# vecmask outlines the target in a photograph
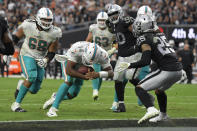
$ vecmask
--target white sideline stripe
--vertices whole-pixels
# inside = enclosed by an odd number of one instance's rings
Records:
[[[0,121],[0,123],[18,123],[22,122],[26,123],[37,122],[69,122],[69,121],[73,122],[77,122],[90,121],[104,121],[102,120],[109,121],[116,121],[123,120],[128,121],[133,120],[135,121],[139,119],[140,118],[133,118],[131,119],[83,119],[81,120],[77,119],[73,119],[59,120],[30,120],[16,121]],[[174,117],[176,118],[172,118],[172,120],[177,120],[177,119],[181,120],[188,119],[197,119],[197,117],[186,117],[188,118],[182,117],[176,117],[178,118]]]

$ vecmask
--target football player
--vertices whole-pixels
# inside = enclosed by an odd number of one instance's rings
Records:
[[[46,101],[43,107],[43,109],[45,105],[45,109],[51,105],[52,103],[52,106],[47,113],[48,118],[49,117],[56,117],[60,102],[64,99],[71,99],[77,96],[82,85],[84,80],[94,79],[99,78],[109,78],[113,77],[113,72],[112,68],[110,64],[110,60],[106,51],[99,46],[97,44],[84,41],[80,41],[82,42],[77,42],[71,46],[71,47],[68,51],[65,56],[65,62],[63,62],[63,64],[62,68],[64,76],[64,80],[65,80],[59,88],[57,93],[55,97],[55,99],[48,99],[48,105]],[[94,63],[100,64],[103,70],[98,72],[92,71],[87,72],[89,73],[83,74],[79,72],[78,72],[76,68],[81,65],[84,65],[91,68]],[[59,56],[57,54],[55,57],[57,61],[61,61]],[[70,92],[74,92],[71,95]]]
[[[141,80],[135,88],[135,91],[137,95],[140,99],[143,104],[146,108],[147,109],[147,113],[138,121],[138,123],[142,123],[142,122],[147,120],[152,117],[155,117],[149,120],[151,122],[155,122],[164,120],[168,119],[166,111],[167,105],[167,96],[165,92],[165,90],[166,90],[171,87],[174,83],[181,79],[182,73],[182,66],[180,62],[178,60],[174,50],[169,44],[167,39],[166,39],[165,35],[158,30],[155,30],[154,25],[155,23],[153,18],[148,15],[139,15],[141,16],[137,17],[133,25],[133,33],[134,31],[136,38],[137,36],[137,46],[141,49],[142,55],[141,59],[139,61],[132,63],[127,64],[128,68],[139,68],[150,64],[151,60],[153,60],[158,66],[158,70],[155,71],[146,76],[143,80]],[[160,110],[160,112],[154,107],[154,103],[152,101],[152,96],[147,92],[150,91],[154,89],[157,97]],[[124,62],[122,63],[120,67],[126,67]]]
[[[135,85],[140,80],[136,80],[139,73],[140,68],[125,70],[120,72],[118,69],[120,62],[126,62],[139,60],[141,56],[141,53],[135,53],[137,52],[137,48],[135,48],[135,44],[136,40],[132,32],[132,25],[134,21],[133,17],[126,16],[125,17],[122,9],[119,5],[113,4],[109,6],[107,13],[109,18],[106,20],[106,24],[111,32],[115,34],[118,44],[118,59],[114,70],[115,90],[116,91],[118,100],[116,98],[112,106],[113,111],[118,112],[125,112],[126,110],[124,103],[124,88],[127,82],[126,78],[127,79],[130,80],[131,83]],[[119,106],[118,107],[118,108],[115,107]]]
[[[115,39],[115,35],[110,32],[109,31],[105,23],[105,22],[108,18],[108,17],[107,13],[102,11],[97,16],[96,21],[97,19],[97,24],[94,24],[90,25],[89,29],[89,33],[86,39],[86,41],[91,42],[93,42],[97,44],[107,51],[109,56],[110,56],[116,51],[116,47],[112,47],[112,45]],[[98,96],[99,90],[101,86],[102,80],[101,78],[97,78],[97,79],[92,80],[93,92],[93,99],[96,100],[98,99]],[[101,71],[101,65],[97,64],[93,64],[94,70],[97,72]]]
[[[20,51],[20,62],[25,79],[24,82],[20,82],[21,84],[19,85],[20,89],[19,90],[17,89],[15,95],[16,93],[16,100],[11,106],[11,110],[14,112],[26,112],[20,105],[23,99],[28,91],[33,94],[35,94],[39,91],[43,78],[45,70],[44,69],[47,65],[47,63],[51,61],[55,55],[56,50],[58,45],[58,40],[62,35],[61,29],[55,26],[53,26],[53,15],[50,9],[44,7],[38,10],[38,11],[35,19],[28,19],[23,22],[18,28],[17,32],[12,36],[15,43],[19,43],[18,42],[22,37],[26,37]]]

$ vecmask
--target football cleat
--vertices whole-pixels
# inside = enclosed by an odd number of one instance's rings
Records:
[[[147,109],[147,113],[138,121],[138,125],[139,124],[149,119],[158,115],[159,113],[159,111],[154,107],[150,107]]]
[[[113,110],[117,110],[118,106],[118,102],[114,101],[111,108],[109,109]]]
[[[93,97],[94,101],[98,100],[98,93],[99,93],[97,89],[94,89],[93,92]]]
[[[126,112],[125,104],[123,103],[119,103],[117,109],[113,110],[113,112],[119,113],[120,112]]]
[[[58,116],[56,112],[59,110],[54,107],[51,107],[47,113],[47,116],[50,117],[57,117]]]
[[[15,98],[16,99],[20,89],[20,86],[23,84],[24,80],[19,80],[17,86],[17,88],[14,94]]]
[[[14,112],[27,112],[27,111],[21,108],[19,103],[15,102],[11,105],[11,110]]]
[[[149,122],[153,122],[166,121],[169,119],[168,115],[165,113],[160,112],[159,115],[153,118],[149,119]]]
[[[54,103],[56,95],[56,92],[54,92],[51,96],[51,98],[46,101],[43,106],[43,108],[44,110],[48,108]]]

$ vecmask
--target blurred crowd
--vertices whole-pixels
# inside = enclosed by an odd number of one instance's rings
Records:
[[[9,22],[10,26],[10,30],[13,31],[23,20],[27,18],[34,17],[38,9],[43,6],[49,7],[53,11],[54,15],[54,23],[60,26],[63,30],[67,30],[72,29],[76,26],[73,25],[86,22],[93,21],[95,20],[96,16],[99,11],[107,9],[110,3],[115,3],[121,6],[125,11],[127,13],[135,17],[136,12],[141,5],[149,5],[152,9],[156,19],[159,24],[193,24],[197,23],[197,0],[0,0],[0,14],[4,14],[7,18]]]

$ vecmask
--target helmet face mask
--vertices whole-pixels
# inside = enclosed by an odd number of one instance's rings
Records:
[[[46,8],[42,7],[44,8],[39,9],[37,14],[36,17],[37,24],[44,30],[47,30],[51,28],[52,27],[53,19],[53,15],[50,9]]]
[[[106,28],[106,26],[105,22],[108,18],[108,16],[106,12],[100,12],[97,16],[97,23],[98,27],[102,29],[105,28]]]
[[[117,24],[124,14],[123,13],[122,9],[119,5],[113,4],[115,5],[111,5],[108,9],[108,11],[109,21],[114,24]]]
[[[141,15],[139,16],[138,16],[132,26],[134,36],[137,36],[143,33],[149,32],[153,32],[154,30],[154,20],[152,19],[153,18],[147,15]]]

